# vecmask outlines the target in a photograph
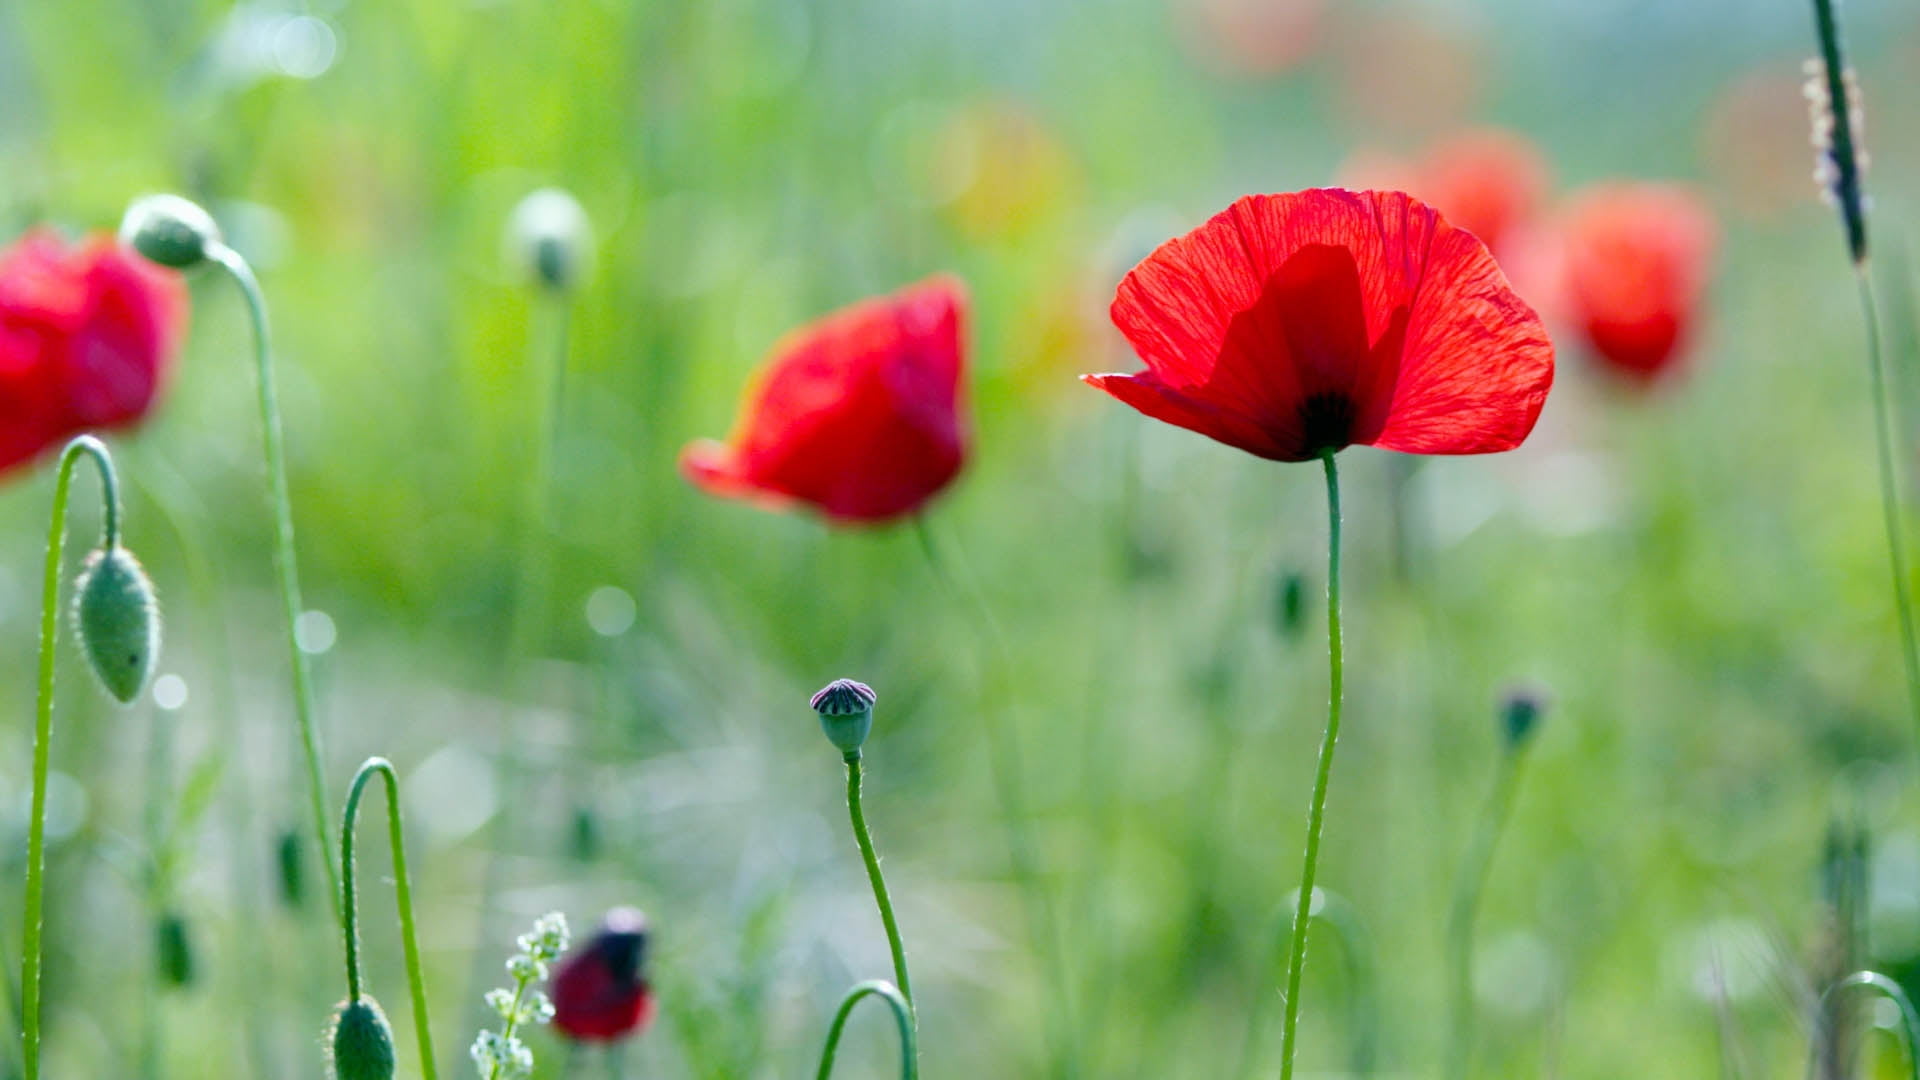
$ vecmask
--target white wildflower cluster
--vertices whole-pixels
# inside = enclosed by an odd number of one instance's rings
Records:
[[[503,1021],[501,1031],[482,1031],[470,1048],[470,1055],[483,1080],[524,1080],[532,1074],[535,1062],[531,1051],[515,1033],[524,1025],[549,1023],[554,1014],[554,1005],[545,993],[531,984],[546,980],[552,963],[565,953],[571,941],[565,917],[556,911],[537,919],[532,930],[516,939],[519,950],[504,965],[515,983],[512,987],[489,990],[484,999]]]
[[[1831,205],[1841,202],[1841,171],[1834,144],[1836,118],[1825,60],[1814,58],[1806,61],[1802,69],[1806,77],[1802,95],[1807,99],[1811,126],[1811,144],[1816,153],[1814,179],[1824,199]],[[1848,67],[1842,72],[1841,82],[1848,110],[1848,124],[1854,151],[1854,168],[1857,175],[1864,176],[1870,162],[1865,146],[1865,118],[1859,81],[1855,69]]]

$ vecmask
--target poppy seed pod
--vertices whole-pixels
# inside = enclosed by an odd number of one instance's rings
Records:
[[[830,683],[812,697],[811,704],[818,714],[823,731],[829,740],[845,754],[852,755],[859,751],[870,734],[872,723],[872,710],[878,696],[869,686],[853,680],[841,678]]]
[[[134,201],[124,215],[119,232],[120,241],[154,263],[177,269],[191,268],[206,260],[209,250],[223,243],[221,232],[210,214],[200,206],[182,197],[169,194],[146,195]]]
[[[342,1003],[337,1010],[328,1041],[331,1051],[332,1074],[335,1080],[392,1080],[397,1068],[391,1028],[379,1005],[370,996]]]
[[[592,245],[591,227],[583,207],[572,194],[557,188],[543,188],[530,193],[516,205],[509,220],[507,240],[510,257],[527,276],[549,290],[562,293],[571,291],[579,284],[591,263]]]
[[[154,588],[139,563],[125,548],[116,545],[94,551],[88,558],[76,582],[75,625],[90,664],[106,689],[122,703],[131,703],[141,693],[153,671],[159,653],[161,624]]]

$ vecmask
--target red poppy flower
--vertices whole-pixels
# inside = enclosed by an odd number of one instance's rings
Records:
[[[645,975],[647,925],[643,913],[631,908],[617,908],[608,913],[597,933],[582,947],[563,960],[555,970],[550,987],[554,1007],[553,1026],[569,1038],[585,1042],[613,1042],[644,1031],[655,1015],[655,1002]]]
[[[964,461],[968,441],[963,388],[965,295],[958,280],[937,276],[888,296],[862,301],[794,331],[775,349],[748,394],[734,433],[726,444],[703,440],[686,447],[680,462],[686,478],[711,493],[778,504],[804,503],[839,522],[879,523],[917,511],[956,476]]]
[[[1087,381],[1146,414],[1265,458],[1298,462],[1357,443],[1422,454],[1465,454],[1511,450],[1531,432],[1552,381],[1554,352],[1539,318],[1512,290],[1483,243],[1404,193],[1319,189],[1290,194],[1245,196],[1195,231],[1164,244],[1121,281],[1111,316],[1148,367],[1143,373],[1082,376]]]
[[[1567,211],[1562,238],[1565,301],[1595,354],[1612,369],[1637,380],[1647,381],[1670,369],[1691,333],[1709,276],[1718,231],[1711,213],[1694,193],[1678,185],[1622,183],[1598,186],[1575,198]]]
[[[103,236],[69,248],[51,230],[34,230],[0,254],[0,472],[29,461],[80,432],[129,426],[142,418],[151,406],[183,338],[187,308],[185,289],[177,274],[151,265]]]
[[[1523,226],[1541,211],[1549,183],[1548,167],[1532,143],[1516,133],[1494,128],[1467,130],[1435,143],[1426,152],[1419,167],[1421,187],[1414,193],[1444,214],[1450,222],[1475,234],[1495,252],[1504,254],[1505,243],[1516,227]]]

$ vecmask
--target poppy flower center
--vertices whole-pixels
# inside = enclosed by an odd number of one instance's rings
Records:
[[[1350,445],[1359,410],[1352,398],[1344,392],[1324,391],[1308,395],[1299,403],[1298,412],[1303,445],[1311,456],[1317,456],[1321,451],[1330,449],[1337,450]]]

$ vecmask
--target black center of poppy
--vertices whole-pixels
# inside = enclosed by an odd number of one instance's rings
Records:
[[[1351,444],[1353,431],[1357,420],[1357,409],[1352,399],[1343,392],[1319,392],[1307,396],[1300,404],[1298,412],[1302,436],[1302,444],[1309,454],[1315,456],[1325,450],[1339,450]]]

